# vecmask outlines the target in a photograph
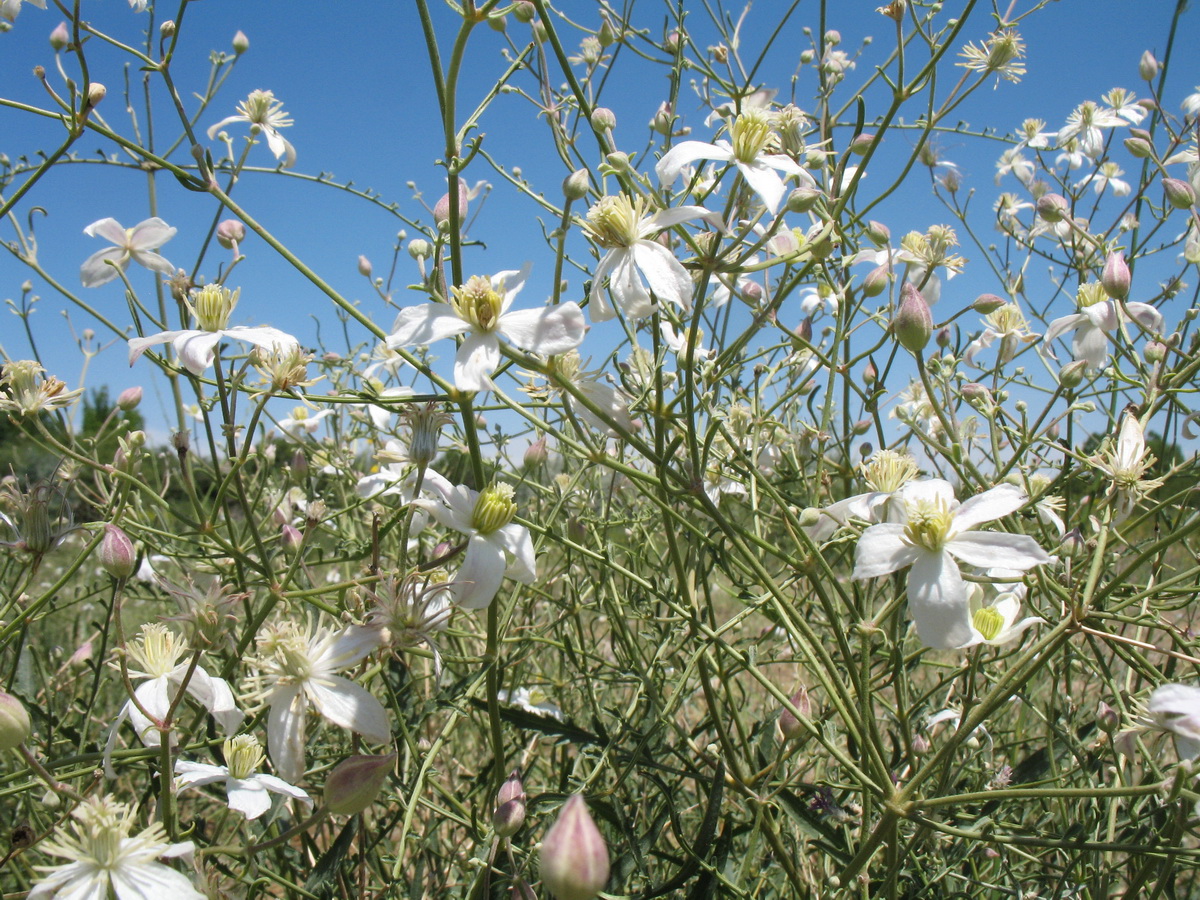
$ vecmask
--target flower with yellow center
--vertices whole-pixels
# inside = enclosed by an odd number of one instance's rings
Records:
[[[412,504],[427,511],[444,526],[469,536],[462,566],[448,587],[453,601],[465,608],[485,608],[491,603],[507,575],[524,583],[533,583],[537,576],[536,556],[531,536],[527,528],[513,521],[517,510],[511,485],[496,483],[478,493],[465,486],[455,486],[430,468],[425,474],[425,486],[438,495],[439,500],[415,499]]]
[[[1025,45],[1023,40],[1014,28],[1004,28],[995,32],[984,42],[982,47],[976,47],[974,43],[968,43],[959,54],[966,60],[956,65],[979,72],[985,76],[992,73],[998,74],[997,85],[1000,77],[1012,82],[1018,82],[1026,70],[1023,61]]]
[[[294,165],[296,158],[296,150],[280,133],[278,129],[292,126],[293,120],[282,110],[283,103],[275,98],[272,91],[253,90],[246,99],[237,105],[238,113],[220,121],[209,128],[207,134],[211,141],[221,129],[233,123],[244,122],[251,126],[251,134],[262,133],[265,137],[269,148],[276,158],[284,157],[283,167],[289,168]]]
[[[910,482],[897,494],[896,521],[874,524],[857,541],[854,580],[879,577],[911,566],[908,577],[908,606],[921,641],[934,649],[968,645],[975,635],[967,585],[962,578],[958,561],[986,570],[1000,568],[1017,574],[1051,560],[1030,536],[973,531],[979,525],[1010,514],[1025,504],[1028,498],[1022,489],[1010,484],[1002,484],[959,504],[948,481],[937,479]]]
[[[160,218],[152,217],[131,228],[125,228],[113,218],[98,220],[85,228],[84,233],[90,237],[102,237],[115,245],[96,252],[82,264],[80,272],[81,282],[84,287],[97,287],[116,279],[120,273],[126,270],[131,260],[146,268],[169,277],[176,273],[173,265],[158,253],[158,249],[176,234],[177,229],[168,225]]]
[[[1126,322],[1132,321],[1149,334],[1161,333],[1164,323],[1163,316],[1156,308],[1148,304],[1136,301],[1119,303],[1108,298],[1099,282],[1088,282],[1080,286],[1077,293],[1078,313],[1058,318],[1051,322],[1044,337],[1044,343],[1049,349],[1054,339],[1073,330],[1072,351],[1074,360],[1085,361],[1090,369],[1101,369],[1108,360],[1110,333],[1120,330],[1124,335]],[[1052,348],[1048,352],[1053,358]]]
[[[83,388],[67,392],[65,383],[53,376],[44,376],[44,368],[33,360],[18,360],[5,363],[0,371],[0,388],[5,392],[0,394],[0,409],[22,416],[35,415],[43,411],[66,407],[83,393]]]
[[[159,858],[170,858],[191,854],[195,848],[192,842],[170,844],[162,824],[154,823],[134,836],[130,835],[137,815],[134,807],[119,803],[109,796],[94,796],[86,799],[72,811],[72,833],[68,833],[65,825],[59,827],[53,837],[40,845],[41,851],[70,861],[59,867],[38,867],[48,874],[27,894],[30,900],[55,897],[94,900],[109,896],[111,891],[122,900],[161,900],[164,896],[177,900],[205,900],[204,895],[196,891],[186,876],[158,862]]]
[[[772,114],[762,107],[745,107],[729,126],[731,140],[719,139],[712,143],[692,140],[675,144],[656,164],[655,170],[663,187],[670,187],[676,181],[684,167],[698,160],[710,160],[734,165],[753,192],[759,196],[770,215],[774,217],[787,190],[784,177],[795,177],[802,186],[816,187],[815,180],[802,166],[786,155],[768,152],[778,141],[774,131]]]
[[[574,301],[535,309],[510,311],[509,307],[527,279],[531,266],[527,264],[519,271],[502,271],[488,278],[473,275],[464,285],[451,289],[451,303],[435,302],[403,308],[396,319],[393,332],[386,340],[389,349],[429,344],[437,340],[466,334],[457,351],[454,368],[455,384],[460,390],[481,391],[491,387],[491,374],[501,362],[500,338],[526,352],[549,356],[573,349],[582,342],[586,329],[581,308]]]
[[[885,448],[875,452],[861,467],[863,478],[870,491],[838,501],[819,511],[820,515],[815,524],[805,527],[805,531],[814,542],[823,542],[833,536],[838,529],[854,519],[874,524],[889,520],[889,504],[898,491],[918,476],[920,470],[912,457],[907,454]]]
[[[174,787],[176,792],[222,782],[225,789],[229,808],[241,813],[248,819],[256,819],[271,808],[271,793],[290,797],[310,806],[313,802],[306,792],[277,777],[258,771],[266,757],[259,742],[253,735],[243,734],[224,740],[223,749],[225,765],[219,766],[180,760],[176,762]]]
[[[1119,434],[1114,445],[1110,438],[1103,451],[1091,459],[1092,465],[1106,474],[1111,482],[1109,494],[1118,497],[1118,518],[1124,519],[1141,500],[1163,484],[1163,478],[1147,478],[1157,459],[1146,446],[1143,427],[1136,416],[1128,412],[1124,416]]]
[[[997,366],[1003,365],[1012,360],[1021,345],[1034,342],[1041,335],[1027,331],[1027,322],[1018,305],[1014,303],[1007,303],[985,317],[985,331],[970,344],[964,354],[965,362],[975,365],[974,360],[980,351],[989,347],[998,339],[1000,343],[997,355]]]

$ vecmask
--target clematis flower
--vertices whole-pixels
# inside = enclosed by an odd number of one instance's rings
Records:
[[[735,165],[747,184],[762,200],[768,211],[774,216],[787,190],[780,172],[797,177],[806,186],[815,187],[815,181],[805,169],[788,156],[765,152],[775,139],[771,113],[762,107],[750,107],[735,117],[728,130],[732,141],[720,139],[713,143],[698,141],[684,141],[672,147],[656,164],[655,171],[664,187],[673,185],[684,166],[701,159],[725,162]]]
[[[601,372],[590,372],[585,370],[585,363],[576,350],[554,357],[552,367],[557,380],[551,389],[557,389],[568,409],[585,424],[612,437],[635,431],[638,426],[629,411],[631,399],[624,391],[607,382]],[[557,388],[557,383],[570,384],[593,406],[600,411],[599,416],[590,408],[577,400],[567,389]]]
[[[1035,616],[1018,619],[1027,590],[1024,584],[1006,585],[1004,590],[998,590],[989,602],[985,602],[985,588],[978,584],[970,584],[968,589],[971,615],[972,638],[962,645],[962,649],[982,643],[993,645],[1001,645],[1015,640],[1029,628],[1037,624],[1043,624],[1045,620]],[[1005,577],[994,570],[988,574],[992,577]]]
[[[517,508],[512,499],[514,492],[510,485],[495,482],[480,493],[464,486],[455,486],[434,470],[426,470],[425,485],[439,495],[439,500],[415,499],[412,504],[427,511],[444,526],[469,536],[464,561],[449,588],[452,599],[460,606],[470,609],[486,608],[492,602],[506,575],[527,584],[533,583],[537,576],[536,557],[532,539],[527,528],[513,522]]]
[[[1175,736],[1177,752],[1181,758],[1193,759],[1200,755],[1200,688],[1181,684],[1165,684],[1155,689],[1150,696],[1147,708],[1157,728],[1172,732]]]
[[[68,391],[64,382],[54,376],[46,375],[43,367],[34,360],[12,360],[4,363],[0,368],[0,411],[19,416],[37,415],[46,410],[68,407],[84,392],[83,388]]]
[[[90,237],[100,236],[115,245],[93,253],[81,266],[80,275],[83,287],[97,287],[116,279],[119,273],[126,270],[131,259],[151,270],[169,276],[173,275],[175,270],[171,263],[156,251],[176,234],[177,229],[168,225],[161,218],[153,217],[127,229],[111,217],[91,223],[83,232]]]
[[[436,302],[402,309],[396,320],[393,333],[386,340],[390,349],[430,343],[436,340],[470,332],[457,351],[454,370],[456,388],[480,392],[491,385],[490,375],[500,363],[500,337],[527,352],[550,356],[573,349],[582,342],[586,329],[582,311],[574,301],[532,310],[508,311],[513,300],[524,284],[530,269],[528,262],[520,271],[504,271],[490,277],[472,276],[463,286],[453,288],[451,303]]]
[[[224,339],[236,339],[274,352],[275,348],[299,347],[295,337],[269,326],[240,326],[228,327],[228,320],[238,301],[240,289],[231,292],[222,285],[210,284],[193,293],[187,304],[195,319],[199,329],[167,331],[155,335],[129,339],[129,361],[131,366],[149,347],[170,342],[174,348],[181,364],[191,373],[199,376],[213,363],[216,346]]]
[[[55,867],[37,867],[47,874],[27,895],[30,900],[55,897],[65,900],[102,900],[113,892],[121,900],[161,900],[164,896],[177,900],[205,900],[205,895],[195,890],[188,877],[156,861],[160,858],[171,858],[189,855],[195,850],[192,842],[170,843],[161,823],[155,822],[135,836],[130,836],[136,813],[135,807],[118,803],[110,795],[85,798],[72,812],[74,834],[67,833],[65,824],[60,826],[52,838],[42,843],[39,848],[53,856],[69,860],[67,864]]]
[[[1072,140],[1077,140],[1079,152],[1093,159],[1097,158],[1103,150],[1105,141],[1102,129],[1125,126],[1129,123],[1113,111],[1101,107],[1091,100],[1082,103],[1071,113],[1065,126],[1058,132],[1057,143],[1060,148],[1065,146]]]
[[[601,289],[606,277],[617,308],[630,319],[640,319],[654,311],[654,303],[642,280],[643,275],[654,294],[685,309],[691,309],[692,277],[668,249],[653,239],[660,231],[692,219],[703,218],[722,228],[719,217],[700,206],[683,206],[646,215],[646,200],[642,196],[632,200],[625,194],[604,196],[589,210],[584,227],[585,235],[602,248],[608,250],[594,271],[589,310],[593,321],[610,320],[616,313]]]
[[[265,137],[269,148],[276,158],[284,157],[284,168],[291,168],[296,160],[296,152],[292,144],[280,134],[279,129],[292,126],[293,120],[282,110],[282,101],[275,99],[272,91],[255,90],[251,92],[246,100],[237,105],[238,113],[220,121],[209,128],[207,134],[211,141],[224,126],[239,122],[245,122],[251,125],[251,135],[261,131]]]
[[[945,648],[962,646],[973,638],[972,621],[967,588],[956,560],[981,568],[999,567],[1019,572],[1050,562],[1050,556],[1028,535],[974,532],[976,526],[1010,514],[1024,505],[1028,499],[1024,491],[1014,485],[1001,484],[960,504],[954,498],[952,485],[940,479],[912,482],[901,490],[895,510],[897,521],[873,525],[864,532],[857,545],[854,580],[883,576],[911,566],[907,582],[909,610],[921,639],[928,647]]]
[[[291,797],[311,806],[313,801],[306,792],[275,776],[258,772],[265,756],[258,741],[253,735],[244,734],[225,740],[222,752],[227,764],[219,766],[180,760],[175,763],[175,792],[221,782],[225,789],[229,808],[241,813],[248,819],[253,820],[265,813],[271,806],[270,793]]]
[[[210,713],[224,732],[235,730],[245,717],[237,707],[231,689],[225,680],[208,674],[202,665],[190,666],[189,649],[177,634],[158,622],[142,625],[141,634],[127,644],[126,653],[135,667],[128,670],[131,679],[147,679],[135,689],[134,694],[142,709],[132,699],[126,702],[109,732],[104,755],[104,766],[107,777],[113,778],[117,776],[111,764],[111,756],[121,724],[128,718],[144,746],[155,747],[162,745],[159,726],[166,718],[175,697],[187,677],[186,692]],[[174,744],[175,736],[173,732],[170,740]]]
[[[0,0],[0,17],[10,22],[14,22],[21,9],[22,4],[22,0]],[[27,2],[44,10],[45,8],[45,0],[27,0]]]
[[[870,490],[838,501],[820,510],[816,523],[803,529],[816,544],[828,540],[837,530],[853,519],[875,524],[888,521],[890,503],[903,487],[918,477],[920,471],[916,461],[908,454],[884,448],[875,452],[861,467],[863,479]]]
[[[1107,362],[1109,334],[1131,318],[1147,331],[1154,333],[1161,331],[1164,321],[1158,310],[1148,304],[1137,302],[1117,303],[1106,296],[1100,283],[1090,282],[1080,286],[1077,295],[1079,313],[1058,318],[1051,322],[1044,337],[1044,344],[1048,347],[1054,339],[1073,330],[1072,351],[1074,359],[1086,361],[1090,369],[1099,369]],[[1053,356],[1052,350],[1047,351]]]
[[[363,687],[335,673],[354,665],[379,646],[381,639],[378,629],[352,625],[335,631],[329,626],[310,623],[305,628],[292,621],[284,621],[267,629],[258,640],[259,655],[255,662],[256,673],[251,679],[252,694],[270,706],[267,725],[269,752],[277,772],[287,783],[299,780],[305,772],[305,741],[309,703],[331,723],[363,735],[370,742],[383,743],[390,739],[391,730],[387,713],[381,703]]]
[[[1136,415],[1127,412],[1124,416],[1115,448],[1110,439],[1102,452],[1092,459],[1091,463],[1107,475],[1111,481],[1109,494],[1118,497],[1118,519],[1124,519],[1140,501],[1163,484],[1163,479],[1145,477],[1157,461],[1146,445],[1143,428]]]
[[[1027,322],[1018,305],[1014,303],[1007,303],[986,316],[985,321],[986,327],[983,333],[969,344],[964,354],[965,361],[969,364],[976,365],[974,361],[980,351],[989,347],[996,339],[1000,341],[996,365],[1003,366],[1014,357],[1021,344],[1027,344],[1037,340],[1039,334],[1027,332]]]

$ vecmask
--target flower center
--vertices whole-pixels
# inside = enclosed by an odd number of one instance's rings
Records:
[[[511,485],[500,483],[489,486],[481,492],[473,510],[472,525],[479,533],[486,535],[490,534],[509,524],[515,516],[517,508],[513,500],[514,490]]]
[[[972,623],[975,629],[988,641],[994,640],[1001,632],[1005,623],[1003,615],[993,607],[984,607],[975,611],[972,618]]]
[[[1008,303],[991,313],[988,318],[995,331],[1001,334],[1007,334],[1023,330],[1026,323],[1023,315],[1016,304]]]
[[[310,657],[310,649],[308,637],[301,632],[296,623],[288,621],[282,624],[271,631],[260,643],[260,647],[281,682],[295,682],[304,681],[311,677],[313,672],[313,663]]]
[[[223,745],[226,764],[230,777],[240,780],[246,779],[256,773],[264,759],[264,753],[258,741],[253,735],[243,734],[226,740]]]
[[[953,514],[945,500],[941,498],[910,501],[907,505],[907,524],[905,530],[905,537],[912,545],[919,546],[934,552],[940,552],[952,534]]]
[[[730,129],[734,154],[739,162],[752,163],[770,142],[773,136],[770,113],[760,108],[751,108],[738,115]]]
[[[606,249],[630,247],[640,239],[639,225],[644,213],[645,201],[640,197],[634,202],[625,194],[603,196],[589,211],[584,228],[586,235],[597,244]]]
[[[876,452],[863,466],[864,479],[868,487],[873,491],[889,493],[893,492],[918,476],[919,470],[911,456],[888,449],[883,449]]]
[[[143,624],[140,636],[129,643],[127,647],[128,654],[138,665],[140,669],[153,678],[165,677],[174,669],[186,649],[179,637],[165,626],[158,623]]]
[[[464,286],[452,288],[452,299],[451,304],[460,318],[471,323],[478,331],[486,333],[494,331],[498,324],[502,312],[503,298],[492,286],[490,279],[482,276],[471,276]]]
[[[1077,293],[1077,300],[1078,306],[1081,310],[1109,300],[1100,282],[1089,282],[1080,286]]]
[[[221,331],[228,327],[228,321],[238,301],[240,289],[231,292],[222,285],[209,284],[194,292],[188,305],[196,320],[200,330],[210,332]]]

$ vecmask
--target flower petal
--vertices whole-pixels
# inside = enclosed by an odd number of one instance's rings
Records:
[[[454,368],[455,384],[460,390],[481,391],[489,389],[491,385],[490,375],[499,365],[501,355],[498,338],[492,332],[482,334],[472,334],[463,340],[456,355]]]
[[[536,555],[529,529],[516,523],[511,523],[499,529],[492,538],[502,544],[506,552],[513,558],[507,564],[506,575],[527,584],[535,582],[537,576]]]
[[[1028,535],[988,532],[971,532],[956,536],[946,544],[945,550],[969,565],[981,568],[995,567],[1021,571],[1051,562],[1051,557]]]
[[[956,563],[948,554],[924,552],[919,555],[908,576],[908,602],[910,615],[915,623],[918,635],[924,644],[932,648],[952,648],[961,646],[972,639],[973,633],[966,587]]]
[[[90,237],[102,237],[120,248],[124,249],[127,237],[124,227],[113,218],[109,217],[94,222],[84,228],[83,233]]]
[[[498,324],[498,331],[516,346],[524,350],[548,356],[566,352],[579,346],[585,336],[586,326],[582,311],[574,301],[555,306],[509,312],[502,316]]]
[[[428,303],[403,308],[398,315],[393,326],[393,333],[386,338],[387,347],[394,350],[402,347],[429,344],[437,340],[457,335],[469,330],[470,324],[458,316],[450,304],[440,303]]]
[[[152,217],[141,222],[132,229],[127,239],[120,242],[126,244],[131,251],[141,251],[156,250],[168,241],[177,233],[177,229],[168,225],[165,221],[157,217]]]
[[[637,265],[649,284],[651,290],[661,299],[670,301],[686,310],[691,309],[692,280],[688,272],[669,250],[660,244],[646,240],[636,242],[632,249]]]
[[[774,216],[786,190],[783,180],[775,170],[761,162],[750,164],[739,162],[737,168],[747,183],[755,193],[759,195],[769,212]]]
[[[469,541],[463,563],[451,584],[451,596],[458,605],[468,609],[482,609],[490,605],[501,585],[508,565],[503,547],[480,535],[475,535]]]
[[[969,530],[984,522],[992,521],[1007,515],[1022,507],[1029,499],[1024,490],[1013,484],[1003,483],[965,501],[954,513],[953,528],[959,532]]]
[[[609,287],[617,306],[626,317],[633,319],[643,318],[654,311],[654,303],[641,279],[633,250],[629,248],[620,252],[614,261],[610,276]],[[598,312],[592,316],[595,320],[600,321]]]
[[[276,770],[286,781],[293,782],[303,776],[305,767],[304,758],[304,741],[307,705],[299,685],[285,685],[277,688],[271,695],[267,726],[269,754]]]
[[[330,675],[318,680],[310,679],[306,684],[306,692],[319,712],[332,723],[362,735],[370,741],[383,744],[391,739],[391,729],[387,713],[381,703],[363,687],[342,677]]]
[[[855,565],[852,578],[858,580],[889,574],[911,565],[920,557],[929,553],[909,544],[904,538],[905,525],[896,523],[881,523],[867,528],[857,542]]]
[[[199,376],[213,364],[215,348],[224,335],[220,332],[194,331],[178,332],[171,342],[180,363],[192,374]],[[131,356],[133,350],[131,340]]]
[[[122,247],[107,247],[93,254],[81,265],[80,274],[81,283],[85,287],[97,287],[116,279],[121,271],[125,270],[128,266],[129,258],[128,252]]]
[[[675,145],[655,163],[655,171],[662,185],[669,187],[675,182],[684,166],[701,159],[728,162],[734,161],[734,155],[731,147],[724,147],[696,140],[688,140]]]
[[[254,777],[245,779],[229,778],[226,784],[227,799],[229,808],[242,813],[249,820],[254,820],[270,809],[272,801],[265,787],[258,782]]]

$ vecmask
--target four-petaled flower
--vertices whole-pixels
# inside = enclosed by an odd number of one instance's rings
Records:
[[[1027,332],[1027,322],[1018,305],[1014,303],[1006,303],[985,317],[986,328],[980,336],[971,342],[964,354],[964,358],[967,363],[975,365],[975,358],[981,350],[988,348],[996,340],[1000,341],[996,365],[1001,367],[1013,359],[1021,344],[1027,344],[1037,340],[1039,334]]]
[[[277,159],[284,157],[284,168],[292,168],[296,159],[296,152],[292,144],[280,134],[279,129],[292,126],[293,121],[282,109],[282,101],[275,99],[273,91],[253,90],[246,100],[237,104],[238,114],[226,118],[210,127],[207,134],[211,141],[224,126],[238,122],[245,122],[251,125],[251,134],[261,131],[265,135],[268,146]]]
[[[156,216],[142,221],[132,228],[125,228],[113,218],[98,220],[85,228],[84,233],[90,237],[100,236],[116,246],[105,248],[91,255],[81,266],[80,276],[83,287],[97,287],[116,279],[119,273],[127,269],[130,259],[151,270],[169,276],[175,271],[171,263],[156,251],[176,234],[177,230]]]
[[[1109,441],[1103,451],[1090,461],[1110,478],[1110,494],[1118,497],[1118,519],[1124,519],[1143,498],[1163,484],[1163,479],[1146,477],[1156,463],[1156,459],[1146,446],[1143,428],[1137,416],[1126,411],[1115,446]]]
[[[1102,368],[1108,357],[1108,333],[1116,330],[1125,321],[1131,319],[1148,332],[1156,333],[1162,330],[1164,320],[1160,312],[1149,304],[1138,302],[1127,302],[1120,304],[1106,297],[1100,282],[1090,282],[1080,286],[1078,293],[1079,313],[1057,318],[1050,323],[1044,336],[1044,345],[1048,347],[1054,339],[1073,330],[1072,351],[1074,359],[1085,361],[1090,369]]]
[[[257,739],[245,733],[224,741],[223,754],[226,764],[221,766],[178,760],[175,766],[176,779],[174,785],[176,792],[220,782],[225,789],[229,808],[241,813],[248,819],[256,819],[271,807],[270,792],[293,798],[311,806],[313,802],[306,792],[275,776],[258,772],[265,756]]]
[[[387,342],[389,349],[428,344],[436,340],[470,332],[457,351],[454,370],[456,388],[480,392],[491,387],[490,375],[500,363],[500,336],[524,351],[550,356],[574,349],[582,342],[586,329],[582,311],[574,301],[538,309],[509,311],[512,301],[525,283],[530,267],[527,263],[520,271],[503,271],[488,278],[473,275],[463,286],[453,288],[450,303],[435,302],[401,309]]]
[[[874,525],[864,532],[857,545],[853,579],[860,580],[889,574],[911,566],[907,581],[909,609],[921,641],[933,648],[960,647],[974,638],[968,592],[956,559],[981,569],[1000,568],[1021,572],[1050,561],[1050,557],[1029,535],[972,532],[978,525],[1010,514],[1025,504],[1028,499],[1023,489],[1004,483],[959,504],[949,483],[940,479],[911,482],[902,489],[893,510],[898,520]]]

